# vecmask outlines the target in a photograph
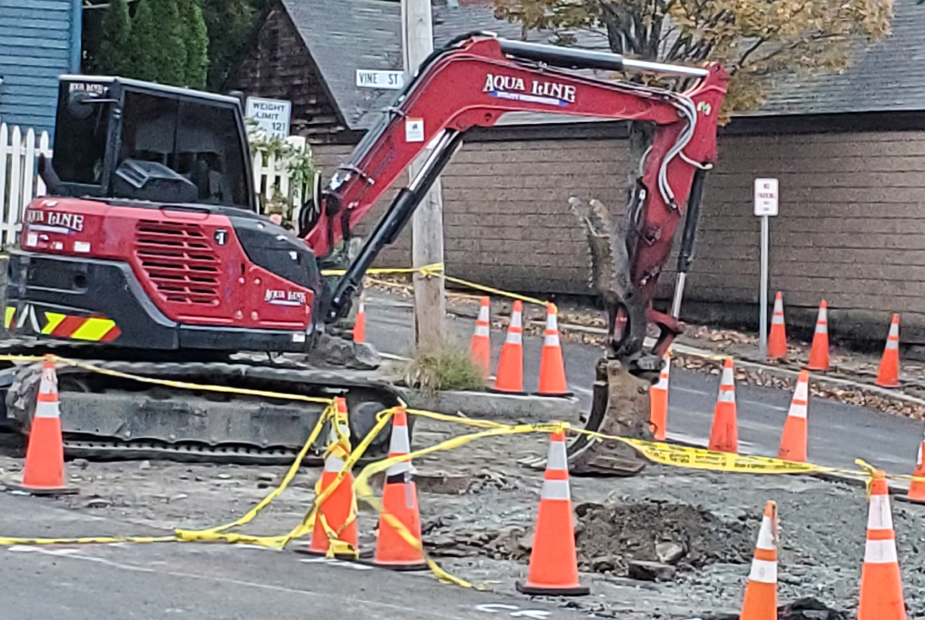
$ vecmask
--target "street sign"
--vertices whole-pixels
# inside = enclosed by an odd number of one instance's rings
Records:
[[[404,73],[401,71],[385,71],[356,69],[356,87],[383,89],[401,89],[404,85]]]
[[[756,179],[754,187],[754,214],[757,216],[777,216],[779,199],[778,184],[778,179]]]
[[[766,178],[755,179],[754,188],[754,214],[761,217],[760,258],[759,325],[759,352],[761,357],[765,357],[767,353],[767,320],[769,276],[769,244],[770,240],[769,217],[778,215],[779,207],[779,188],[778,179]]]
[[[268,99],[256,97],[248,97],[246,103],[246,117],[256,122],[257,130],[263,132],[267,137],[285,140],[290,135],[291,101]]]

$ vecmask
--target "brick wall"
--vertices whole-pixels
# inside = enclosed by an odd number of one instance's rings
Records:
[[[784,291],[789,324],[810,328],[820,298],[828,300],[833,334],[883,339],[891,312],[903,313],[903,342],[925,342],[925,130],[760,136],[726,135],[720,139],[721,162],[709,177],[696,248],[696,259],[688,283],[685,310],[689,318],[751,324],[757,320],[759,220],[752,215],[752,186],[755,176],[778,177],[781,185],[781,216],[771,219],[771,288]],[[560,293],[586,293],[587,267],[584,235],[567,208],[568,196],[595,197],[619,212],[624,202],[627,169],[632,165],[622,139],[533,139],[517,141],[467,143],[443,174],[447,269],[454,275],[511,289]],[[385,250],[379,263],[398,266],[411,264],[407,230],[395,247]],[[315,155],[326,172],[350,147],[319,146]],[[673,284],[673,257],[662,280],[661,295],[667,299]]]
[[[811,316],[822,297],[832,309],[833,331],[883,339],[891,312],[902,312],[905,340],[925,341],[925,260],[925,131],[884,131],[770,136],[727,136],[720,140],[720,164],[709,179],[697,247],[697,259],[688,286],[688,300],[748,308],[752,317],[758,294],[760,221],[752,215],[752,186],[755,176],[778,177],[781,189],[780,217],[771,218],[771,289],[784,291],[786,305],[805,308]],[[811,324],[813,317],[803,313],[802,322]],[[864,332],[876,325],[874,334]]]

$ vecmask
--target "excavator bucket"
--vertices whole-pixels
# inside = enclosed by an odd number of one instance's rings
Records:
[[[591,410],[584,422],[585,429],[606,435],[648,440],[654,439],[649,424],[650,409],[649,388],[657,378],[663,361],[660,357],[641,351],[646,328],[643,309],[633,306],[639,302],[629,275],[630,265],[626,239],[626,221],[613,222],[605,205],[593,199],[587,202],[573,197],[568,203],[587,234],[591,277],[590,284],[600,298],[608,314],[607,354],[597,363]],[[572,474],[631,476],[643,470],[649,460],[628,444],[615,439],[601,439],[579,434],[568,447],[569,468]],[[541,466],[539,459],[526,465]]]
[[[597,365],[591,410],[585,425],[585,429],[607,435],[652,440],[652,435],[649,426],[649,403],[648,388],[650,383],[635,376],[619,361],[603,359]],[[568,446],[569,469],[572,474],[631,476],[641,472],[649,462],[646,458],[627,443],[612,439],[593,439],[586,435],[581,435]]]
[[[652,383],[631,374],[624,364],[617,360],[602,358],[596,366],[596,378],[593,390],[591,411],[583,420],[585,429],[607,435],[649,440],[653,439],[649,424],[649,401],[648,388]],[[574,437],[567,449],[570,474],[578,475],[617,476],[629,477],[640,473],[650,461],[628,444],[614,439],[599,439],[582,434]],[[546,467],[546,459],[537,457],[521,460],[522,465],[541,470]]]

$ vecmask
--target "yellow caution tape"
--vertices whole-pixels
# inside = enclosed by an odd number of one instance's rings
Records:
[[[316,403],[329,404],[333,402],[333,398],[318,397],[295,394],[245,388],[240,388],[161,379],[136,375],[99,367],[79,361],[52,355],[54,361],[105,375],[144,383],[169,387],[177,389],[209,391],[223,393],[230,393],[276,399],[282,399]],[[8,355],[0,355],[0,361],[19,362],[36,362],[45,360],[44,356]]]
[[[390,457],[367,465],[353,483],[357,497],[377,510],[385,522],[396,530],[405,541],[420,551],[427,564],[439,580],[465,587],[476,586],[445,571],[428,556],[421,543],[396,517],[383,510],[381,503],[373,494],[369,481],[372,476],[385,471],[393,464],[460,447],[479,439],[506,435],[563,431],[586,435],[593,441],[619,441],[632,447],[654,462],[671,466],[705,470],[758,474],[839,473],[870,478],[877,474],[873,467],[859,460],[860,471],[793,462],[772,458],[714,452],[703,449],[620,437],[573,427],[565,423],[543,423],[510,425],[494,421],[447,415],[425,410],[406,409],[408,414],[478,428],[477,432],[455,437],[405,455]],[[292,394],[204,385],[142,377],[100,368],[78,361],[56,358],[64,363],[113,376],[182,389],[196,389],[327,403],[326,408],[280,484],[255,506],[236,521],[204,530],[177,529],[173,536],[149,537],[16,538],[0,537],[0,546],[14,545],[137,543],[211,541],[254,544],[279,549],[313,531],[317,518],[329,540],[329,555],[357,552],[338,538],[346,524],[337,530],[330,527],[317,508],[329,498],[390,420],[396,409],[388,409],[377,415],[377,422],[354,450],[350,451],[350,438],[335,421],[332,425],[333,439],[325,454],[336,454],[345,460],[333,483],[323,490],[317,489],[315,498],[301,522],[287,534],[279,536],[259,536],[228,531],[249,523],[290,485],[308,451],[317,439],[325,423],[337,418],[333,400]],[[23,362],[42,361],[43,356],[16,356],[4,355],[0,360]],[[896,475],[887,478],[925,481],[912,476]],[[356,519],[356,505],[348,523]],[[543,303],[527,298],[532,303]]]
[[[443,263],[435,263],[417,268],[373,268],[369,269],[364,273],[372,275],[408,274],[419,273],[423,275],[431,275],[437,272],[442,272],[443,268]],[[322,276],[341,276],[345,274],[346,270],[333,269],[335,270],[322,270]]]
[[[764,474],[828,473],[836,470],[808,463],[800,463],[771,458],[709,451],[705,449],[603,435],[578,429],[572,429],[596,439],[619,440],[631,446],[656,463],[694,469],[741,473]]]
[[[187,530],[176,530],[177,537],[183,540],[196,540],[203,534],[220,533],[248,523],[254,519],[257,515],[287,488],[297,473],[308,451],[317,439],[326,421],[331,417],[334,410],[334,404],[325,409],[300,451],[290,466],[281,483],[255,506],[239,519],[230,523],[199,531]]]
[[[300,524],[289,533],[281,538],[281,548],[293,540],[298,539],[310,533],[314,526],[314,522],[318,507],[335,491],[343,479],[365,452],[374,439],[391,420],[396,408],[392,408],[379,413],[377,422],[358,445],[356,449],[352,451],[345,461],[343,466],[334,481],[321,494],[317,495],[312,505]]]
[[[390,526],[394,528],[407,543],[420,552],[427,565],[440,581],[457,585],[462,587],[483,589],[444,570],[428,556],[421,543],[398,518],[383,510],[381,503],[374,495],[368,481],[371,477],[388,469],[391,465],[421,457],[436,452],[454,449],[479,439],[496,436],[537,432],[552,432],[568,428],[568,424],[560,423],[547,424],[501,425],[492,424],[493,428],[448,439],[435,445],[414,451],[409,454],[393,456],[366,466],[354,482],[354,487],[358,497],[374,508]],[[420,410],[407,410],[416,415],[426,415],[435,419],[444,418],[450,421],[458,421],[462,419],[431,412],[424,412]]]
[[[416,268],[372,269],[367,270],[366,275],[373,275],[400,274],[419,273],[425,277],[441,277],[445,280],[477,290],[542,306],[547,307],[549,302],[535,298],[510,292],[476,283],[459,278],[449,276],[444,273],[444,266],[441,262]],[[322,275],[329,276],[344,275],[345,270],[323,270]],[[369,278],[375,283],[390,286],[400,286],[395,284]],[[411,288],[406,285],[399,285],[405,288]]]
[[[127,537],[104,537],[60,538],[22,538],[0,537],[0,546],[26,545],[30,545],[93,544],[136,543],[150,543],[173,542],[177,539],[173,536],[153,537],[143,537],[139,536]]]

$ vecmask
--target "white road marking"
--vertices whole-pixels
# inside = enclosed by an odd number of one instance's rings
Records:
[[[535,620],[544,620],[549,617],[550,612],[545,610],[529,609],[523,610],[514,605],[494,603],[484,604],[476,606],[476,610],[492,614],[501,613],[508,611],[508,616],[516,618],[529,618]]]
[[[670,386],[670,391],[674,392],[675,391],[684,393],[688,393],[700,395],[704,395],[705,396],[710,394],[709,392],[678,386]]]
[[[351,562],[342,561],[335,558],[320,557],[316,558],[305,559],[299,560],[303,563],[314,563],[327,564],[333,566],[337,566],[364,571],[373,570],[372,566]]]

